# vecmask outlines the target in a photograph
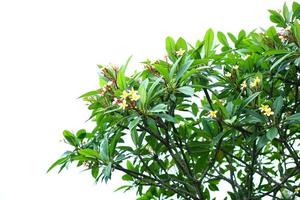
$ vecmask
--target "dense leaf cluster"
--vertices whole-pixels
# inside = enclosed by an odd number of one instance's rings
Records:
[[[260,32],[254,31],[247,33],[243,30],[236,36],[231,33],[225,34],[221,32],[214,34],[213,30],[208,30],[202,40],[197,41],[195,45],[187,44],[183,37],[176,40],[170,37],[166,38],[167,57],[157,60],[143,62],[144,69],[130,76],[125,73],[129,60],[120,67],[111,65],[99,67],[101,71],[100,80],[100,89],[89,92],[81,96],[89,104],[88,108],[92,111],[91,120],[95,121],[95,128],[90,132],[81,129],[76,133],[64,131],[65,141],[74,147],[73,151],[68,151],[48,169],[59,165],[61,170],[73,162],[89,170],[96,181],[101,180],[108,181],[115,170],[124,172],[122,179],[128,183],[118,189],[137,189],[138,200],[159,199],[213,199],[221,184],[228,185],[226,195],[215,199],[263,199],[268,197],[274,199],[296,199],[300,197],[300,94],[300,23],[300,4],[295,2],[290,10],[285,4],[281,12],[270,10],[270,18],[276,25]]]

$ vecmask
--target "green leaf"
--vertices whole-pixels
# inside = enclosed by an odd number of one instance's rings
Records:
[[[244,100],[243,101],[241,104],[239,111],[239,113],[241,113],[243,109],[257,97],[260,93],[261,92],[257,92],[253,94]]]
[[[229,32],[227,33],[229,37],[234,44],[236,44],[238,40],[237,39],[232,33]]]
[[[154,113],[165,112],[167,109],[167,105],[163,104],[159,104],[157,105],[150,110],[150,112]]]
[[[176,76],[176,81],[177,81],[182,77],[192,64],[194,60],[190,59],[192,60],[188,60],[181,66],[180,66]]]
[[[166,46],[166,50],[171,61],[172,59],[173,63],[176,59],[175,55],[174,57],[175,50],[176,52],[175,42],[173,38],[171,37],[167,37],[165,42]]]
[[[283,104],[283,98],[282,96],[278,96],[275,100],[272,107],[274,111],[275,116],[279,114],[282,108]]]
[[[83,98],[93,96],[99,94],[100,91],[98,90],[92,90],[94,91],[90,91],[88,92],[83,94],[79,97],[77,98]]]
[[[194,89],[192,87],[186,86],[182,86],[184,87],[177,88],[178,91],[188,96],[193,96],[194,94]]]
[[[180,49],[180,48],[184,50],[187,50],[187,45],[185,40],[181,37],[177,40],[175,47],[177,51],[178,50]]]
[[[108,162],[109,160],[109,150],[108,143],[108,139],[105,137],[102,141],[100,145],[100,157],[103,161]]]
[[[63,133],[64,137],[68,142],[70,144],[73,146],[78,146],[79,144],[77,140],[77,139],[74,134],[73,134],[69,131],[68,130],[64,130]]]
[[[170,80],[169,72],[167,66],[165,65],[163,65],[159,63],[160,64],[155,64],[153,65],[158,72],[169,82]]]
[[[177,68],[177,67],[179,64],[182,58],[183,57],[181,57],[176,60],[176,61],[172,66],[170,70],[169,76],[171,80],[172,78],[173,80],[173,77]]]
[[[218,144],[218,143],[222,137],[223,137],[226,132],[222,132],[220,133],[216,136],[214,137],[212,141],[212,145],[214,145]]]
[[[204,53],[205,57],[208,57],[210,54],[213,47],[214,35],[214,33],[212,29],[209,29],[206,33],[204,37]]]
[[[99,167],[97,166],[93,166],[91,172],[92,175],[96,180],[99,174]]]
[[[300,121],[300,113],[295,113],[297,114],[292,115],[288,117],[287,117],[286,121]]]
[[[158,116],[170,122],[176,123],[176,119],[170,115],[163,113],[162,114],[158,114]]]
[[[300,24],[296,21],[295,21],[292,27],[292,30],[295,37],[299,46],[300,46]]]
[[[293,14],[293,19],[299,19],[300,17],[300,4],[296,2],[293,2],[292,6]]]
[[[140,99],[142,104],[145,105],[145,104],[147,100],[147,89],[149,81],[148,79],[145,79],[141,84],[138,90],[138,92],[141,97]]]
[[[273,10],[269,10],[270,14],[271,12],[270,19],[270,20],[276,24],[277,24],[277,26],[285,28],[286,27],[285,20],[278,12]]]
[[[187,147],[188,149],[191,154],[194,154],[199,156],[199,154],[205,153],[210,151],[210,143],[206,142],[192,141],[187,145]]]
[[[224,33],[220,32],[218,32],[217,35],[218,39],[220,42],[222,44],[227,47],[229,47],[229,44],[226,37]]]
[[[100,157],[99,153],[96,151],[92,149],[82,149],[78,150],[78,153],[86,157],[95,159],[99,159]]]
[[[132,132],[130,132],[131,138],[133,142],[137,147],[138,143],[138,134],[136,128],[135,127],[129,130]]]
[[[59,159],[52,164],[47,171],[47,173],[53,169],[55,167],[64,163],[68,161],[70,157],[68,156],[70,155],[63,157]]]
[[[125,90],[126,88],[126,81],[125,72],[129,62],[131,60],[132,56],[130,56],[127,60],[125,64],[121,66],[117,75],[117,83],[119,87],[121,90]]]
[[[158,77],[154,83],[153,83],[149,89],[148,94],[150,98],[154,96],[154,90],[158,85],[162,79],[162,77],[159,78]]]
[[[131,170],[135,170],[135,168],[133,164],[132,164],[130,160],[127,160],[126,164],[127,168],[127,169]]]
[[[107,181],[111,178],[111,174],[112,164],[111,162],[109,163],[108,164],[108,165],[103,168],[103,176],[106,183],[107,183]]]
[[[191,107],[193,115],[196,116],[197,116],[197,115],[199,111],[198,105],[195,103],[193,103]]]
[[[264,136],[259,137],[257,144],[257,147],[260,149],[264,147],[269,141],[269,140],[266,135],[262,135]]]
[[[99,78],[99,86],[102,87],[106,85],[107,83],[107,81],[105,77],[101,76]]]
[[[85,129],[81,129],[77,131],[76,136],[78,139],[83,140],[86,136],[87,134]]]
[[[142,117],[138,117],[133,120],[131,120],[128,126],[129,129],[131,130],[136,127],[139,122],[140,122],[141,118]]]
[[[283,10],[283,14],[285,21],[285,22],[289,23],[290,21],[290,13],[288,8],[286,4],[287,3],[284,3]]]
[[[271,128],[267,131],[266,136],[269,141],[271,141],[278,135],[278,131],[276,127],[273,127]]]
[[[270,67],[270,71],[271,71],[280,64],[281,64],[282,61],[289,57],[294,53],[292,52],[290,53],[289,53],[283,56],[279,59]]]

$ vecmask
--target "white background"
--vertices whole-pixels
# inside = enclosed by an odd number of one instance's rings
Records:
[[[61,132],[65,129],[76,130],[82,128],[88,128],[92,125],[85,122],[89,116],[89,112],[82,101],[76,99],[80,94],[98,87],[97,69],[96,64],[106,64],[110,63],[121,64],[126,60],[128,56],[133,55],[133,61],[130,65],[131,70],[141,67],[138,62],[150,58],[160,58],[165,54],[164,47],[164,38],[169,35],[176,37],[182,36],[193,44],[197,39],[201,39],[208,28],[225,31],[231,31],[235,33],[242,28],[249,30],[270,25],[267,9],[280,9],[285,1],[279,0],[199,0],[195,1],[189,0],[110,0],[104,1],[80,0],[18,0],[0,0],[0,183],[0,200],[17,200],[24,199],[37,200],[70,199],[74,200],[91,199],[115,199],[131,200],[135,197],[134,192],[125,193],[112,191],[121,185],[119,174],[114,175],[112,181],[107,185],[99,183],[95,185],[89,173],[73,168],[58,174],[54,171],[46,175],[47,168],[69,147],[58,141],[62,139]]]

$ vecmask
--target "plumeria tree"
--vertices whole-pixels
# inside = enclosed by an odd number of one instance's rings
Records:
[[[120,171],[124,174],[121,178],[127,183],[117,189],[126,191],[135,188],[138,200],[163,199],[192,199],[196,200],[213,199],[231,199],[235,200],[246,199],[300,199],[300,97],[299,93],[300,81],[300,4],[294,2],[291,9],[284,5],[282,12],[270,10],[270,20],[276,24],[264,30],[247,33],[242,29],[237,35],[219,32],[215,34],[210,28],[202,40],[198,40],[195,45],[187,44],[183,37],[176,40],[170,37],[166,38],[167,57],[153,61],[143,61],[144,69],[131,75],[125,73],[130,60],[120,67],[112,65],[105,66],[99,65],[101,72],[99,79],[100,88],[82,95],[81,98],[88,103],[92,114],[90,118],[96,124],[92,131],[82,130],[71,132],[66,129],[63,133],[66,142],[73,147],[73,151],[67,151],[48,170],[60,165],[60,171],[71,163],[90,171],[96,181],[108,181],[114,171]],[[223,190],[218,193],[221,184]]]

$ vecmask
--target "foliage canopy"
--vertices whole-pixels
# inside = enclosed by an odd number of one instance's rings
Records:
[[[300,197],[300,97],[299,93],[300,77],[300,4],[294,2],[290,10],[285,3],[282,12],[270,10],[270,19],[276,25],[260,32],[254,31],[247,33],[242,29],[237,35],[219,32],[215,34],[210,28],[202,40],[198,40],[195,45],[188,44],[182,37],[175,41],[171,36],[166,38],[167,58],[143,62],[144,69],[129,76],[125,73],[130,59],[120,67],[111,65],[105,66],[99,65],[101,72],[99,79],[100,88],[80,96],[89,104],[88,108],[93,112],[90,118],[95,122],[95,127],[92,131],[80,130],[75,133],[65,130],[63,134],[66,142],[74,147],[72,151],[68,151],[48,169],[60,165],[60,171],[73,162],[89,170],[96,181],[108,181],[115,170],[124,172],[122,179],[129,183],[119,188],[123,190],[136,189],[139,200],[158,199],[213,199],[220,186],[228,188],[227,194],[220,198],[225,199],[263,199],[269,197],[273,199],[296,199]]]

